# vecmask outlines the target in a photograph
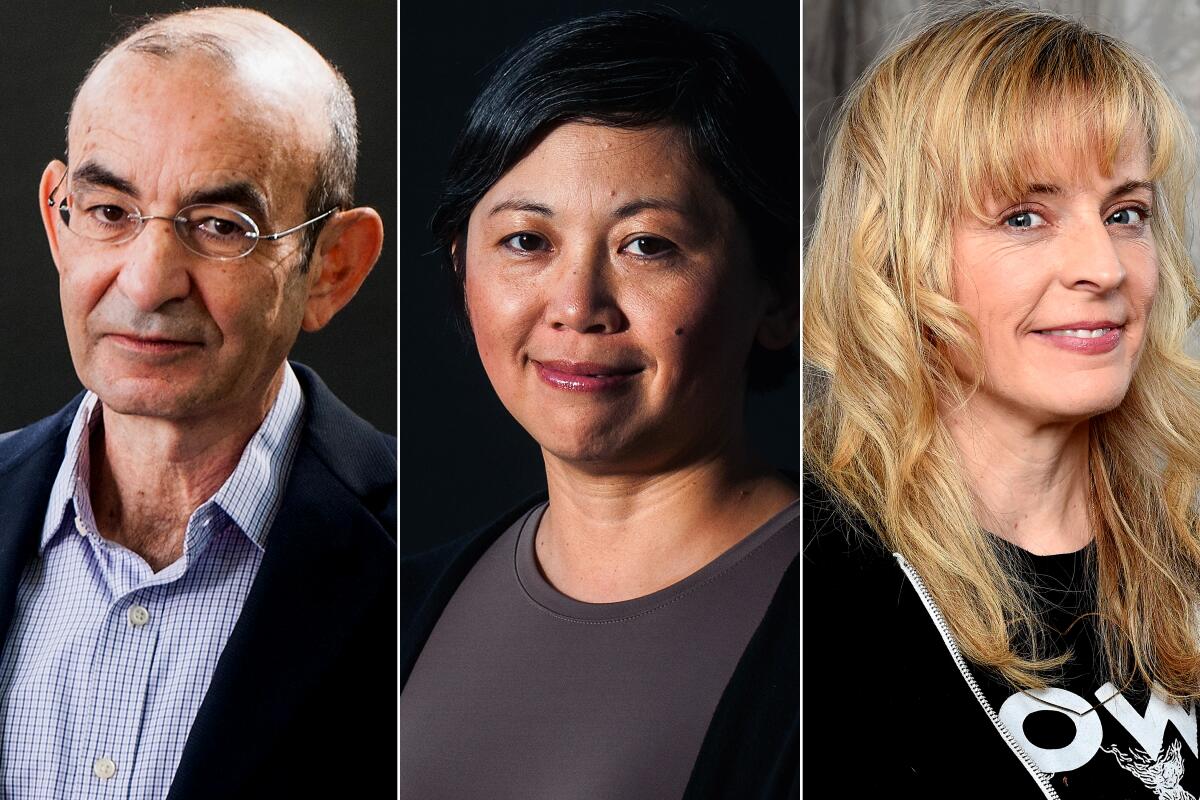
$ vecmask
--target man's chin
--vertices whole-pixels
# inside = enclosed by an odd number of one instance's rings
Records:
[[[195,391],[170,381],[139,378],[126,378],[88,386],[100,399],[105,409],[123,415],[170,419],[192,416],[204,405],[203,398]]]

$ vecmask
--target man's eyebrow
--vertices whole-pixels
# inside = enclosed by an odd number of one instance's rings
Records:
[[[249,182],[238,181],[218,186],[194,190],[185,195],[180,202],[181,207],[198,204],[229,205],[240,207],[259,223],[265,222],[267,215],[267,201],[259,190]]]
[[[218,186],[191,191],[181,199],[180,207],[197,204],[234,205],[244,209],[259,222],[267,217],[267,203],[261,192],[249,182],[238,181]],[[139,194],[132,183],[116,175],[103,166],[89,161],[80,166],[73,174],[74,183],[108,188],[127,195],[135,199],[139,199]]]
[[[86,161],[73,174],[72,183],[108,188],[121,193],[126,194],[135,199],[139,197],[137,190],[129,181],[119,177],[104,167],[92,161]]]
[[[646,210],[665,210],[674,212],[683,216],[689,216],[689,210],[683,205],[671,199],[658,197],[642,197],[623,204],[613,212],[614,218],[625,219]]]
[[[522,198],[510,198],[510,199],[502,201],[493,206],[488,212],[488,216],[492,216],[505,211],[516,211],[527,212],[549,217],[553,216],[554,212],[548,206]]]

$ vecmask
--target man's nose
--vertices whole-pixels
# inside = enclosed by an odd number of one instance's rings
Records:
[[[624,317],[614,297],[611,271],[605,250],[600,246],[578,248],[562,254],[549,279],[545,323],[557,330],[571,330],[581,333],[616,333],[624,327]]]
[[[191,277],[187,267],[193,257],[177,238],[171,218],[154,217],[146,220],[135,238],[119,246],[124,257],[117,280],[118,289],[141,311],[153,312],[169,301],[187,297],[191,290]]]
[[[1060,281],[1069,288],[1098,293],[1105,293],[1118,287],[1125,281],[1126,271],[1119,252],[1108,228],[1101,219],[1097,218],[1076,228],[1066,240],[1066,251],[1062,256],[1060,271]]]

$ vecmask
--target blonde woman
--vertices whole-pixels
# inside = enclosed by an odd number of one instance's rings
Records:
[[[1195,500],[1200,485],[1200,366],[1183,351],[1200,299],[1185,243],[1185,198],[1193,170],[1193,135],[1184,115],[1147,62],[1125,44],[1053,14],[992,4],[936,19],[886,54],[849,94],[833,135],[816,227],[806,254],[804,356],[808,373],[804,654],[805,778],[838,781],[854,796],[873,786],[907,797],[1187,798],[1200,792],[1195,700],[1200,694],[1200,541]]]

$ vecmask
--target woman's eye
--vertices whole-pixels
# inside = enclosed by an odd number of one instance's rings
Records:
[[[1137,225],[1145,221],[1148,214],[1142,209],[1132,207],[1119,210],[1110,215],[1105,221],[1105,225]]]
[[[1039,227],[1046,224],[1046,220],[1041,215],[1031,211],[1021,211],[1011,215],[1004,220],[1004,224],[1009,227],[1016,228],[1032,228]]]
[[[647,237],[638,237],[629,242],[624,249],[636,256],[647,258],[661,255],[673,249],[673,245],[665,239],[645,236]]]
[[[548,249],[548,242],[542,237],[536,234],[530,233],[518,233],[505,240],[504,244],[508,247],[519,252],[535,252]]]

